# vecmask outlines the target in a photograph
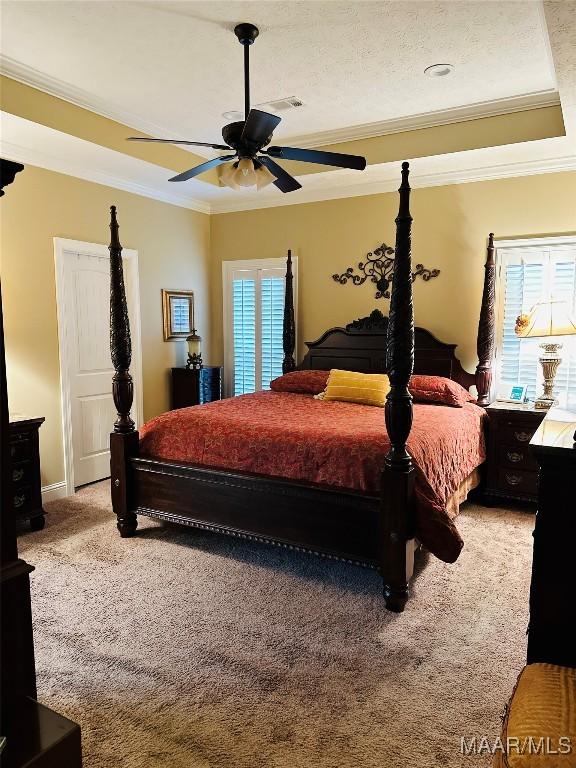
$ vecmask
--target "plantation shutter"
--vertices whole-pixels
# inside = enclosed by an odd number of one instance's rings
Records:
[[[256,392],[256,295],[257,275],[250,273],[233,278],[233,331],[234,377],[234,395]]]
[[[501,317],[499,360],[499,379],[500,391],[507,385],[519,384],[528,385],[528,399],[534,399],[540,394],[542,386],[542,370],[538,361],[541,354],[540,344],[546,339],[536,338],[518,338],[514,331],[517,316],[530,310],[535,303],[552,297],[556,300],[565,300],[570,304],[572,311],[576,313],[576,247],[561,245],[555,247],[552,240],[549,246],[535,248],[530,246],[497,249],[500,266],[499,278],[502,282],[503,307]],[[552,339],[563,343],[560,353],[562,360],[555,379],[555,393],[563,403],[576,401],[576,337],[565,336]]]
[[[283,351],[283,321],[285,282],[284,275],[274,276],[269,274],[270,270],[264,270],[261,282],[261,332],[262,342],[261,365],[261,375],[262,389],[269,389],[270,381],[282,374]]]
[[[250,262],[251,268],[234,268],[234,262],[228,262],[229,269],[224,271],[224,297],[231,304],[229,313],[225,310],[225,330],[226,366],[234,368],[225,372],[228,383],[228,393],[237,395],[270,389],[270,381],[282,374],[283,350],[283,324],[285,281],[284,259],[266,260],[266,264],[277,263],[283,266],[257,266],[258,261]]]

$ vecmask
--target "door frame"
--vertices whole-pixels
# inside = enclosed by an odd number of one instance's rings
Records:
[[[67,255],[78,254],[102,257],[109,259],[110,253],[107,245],[92,243],[61,238],[53,238],[54,250],[59,350],[59,365],[61,396],[62,430],[66,494],[68,496],[75,494],[73,444],[72,437],[72,417],[71,386],[69,372],[72,354],[70,320],[65,311],[64,279]],[[122,253],[124,276],[127,292],[132,298],[134,306],[130,308],[132,351],[131,373],[134,381],[135,397],[133,417],[136,423],[136,428],[143,423],[143,389],[141,339],[141,322],[138,259],[138,251],[131,249],[123,248]]]

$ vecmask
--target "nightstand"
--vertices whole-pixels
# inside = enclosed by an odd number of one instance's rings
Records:
[[[221,399],[222,375],[222,368],[218,366],[205,366],[200,369],[172,368],[172,396],[171,409],[183,408],[206,403]]]
[[[536,503],[538,495],[538,463],[528,444],[545,416],[546,411],[534,409],[533,404],[521,404],[494,402],[485,409],[489,417],[487,441],[487,478],[485,492],[486,504],[495,503],[499,499],[506,499]]]
[[[10,417],[9,434],[9,440],[11,464],[10,468],[12,485],[11,489],[13,512],[17,520],[23,522],[28,522],[32,530],[39,530],[44,527],[45,519],[42,504],[39,445],[39,429],[44,421],[44,417],[36,418],[28,418],[21,416],[14,415]]]

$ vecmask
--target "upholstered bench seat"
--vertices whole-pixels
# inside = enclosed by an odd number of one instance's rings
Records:
[[[543,663],[526,665],[520,674],[508,706],[501,737],[504,750],[496,750],[494,757],[493,768],[576,768],[576,669]]]

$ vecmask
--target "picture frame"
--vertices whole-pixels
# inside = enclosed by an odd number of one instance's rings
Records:
[[[162,289],[163,335],[164,333],[164,341],[184,340],[191,334],[194,327],[194,292],[190,290],[180,290]]]
[[[509,385],[499,392],[496,399],[501,402],[520,403],[525,403],[527,399],[527,386],[520,384],[516,384],[512,385]]]

